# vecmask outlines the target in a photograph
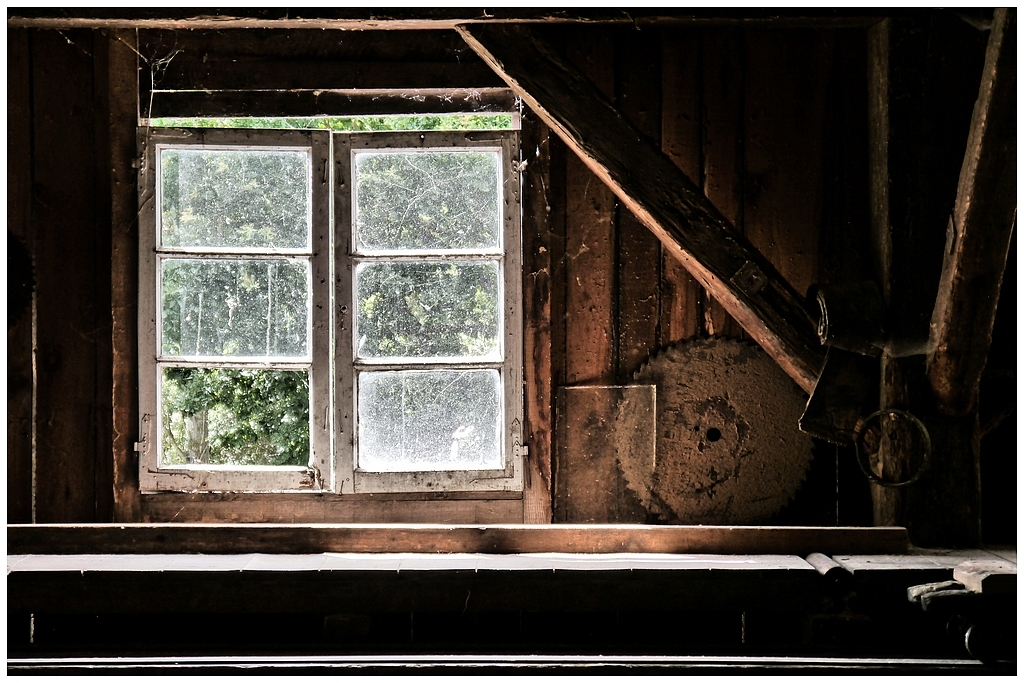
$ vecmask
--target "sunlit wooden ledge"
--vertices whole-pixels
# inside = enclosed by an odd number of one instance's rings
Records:
[[[65,524],[7,525],[7,555],[46,554],[207,554],[414,553],[454,553],[501,554],[550,553],[596,554],[619,553],[805,555],[812,553],[837,554],[900,554],[910,548],[906,529],[898,527],[666,526],[632,525],[452,525],[430,524],[161,524]]]

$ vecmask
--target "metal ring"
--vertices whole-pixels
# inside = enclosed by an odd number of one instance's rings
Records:
[[[856,459],[861,470],[868,479],[874,483],[884,487],[893,488],[910,485],[918,480],[928,467],[932,448],[929,434],[925,426],[917,417],[906,411],[894,409],[884,409],[875,412],[860,420],[855,428],[853,437]],[[861,442],[864,434],[866,425],[872,420],[885,415],[904,418],[915,425],[923,437],[924,451],[921,464],[911,478],[901,481],[888,481],[875,474],[868,465],[866,454],[862,456]]]

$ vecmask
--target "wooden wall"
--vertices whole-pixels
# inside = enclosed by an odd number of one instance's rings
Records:
[[[36,283],[32,309],[8,326],[8,522],[78,522],[111,520],[112,508],[112,396],[109,139],[106,40],[90,30],[47,31],[8,30],[8,230],[24,242],[33,256]]]
[[[813,284],[867,278],[871,249],[867,228],[865,43],[863,30],[705,28],[586,28],[567,29],[550,39],[563,41],[565,55],[597,84],[627,118],[671,158],[802,294]],[[550,229],[561,237],[553,272],[551,309],[565,314],[552,316],[552,370],[555,386],[615,385],[629,383],[640,366],[661,347],[683,340],[704,337],[743,338],[744,332],[660,244],[574,156],[554,151],[549,153],[560,177],[551,190],[565,196],[565,216],[552,214]],[[567,455],[555,458],[555,521],[651,522],[626,483],[613,457],[582,465]],[[805,523],[864,523],[866,488],[844,464],[842,518],[837,518],[836,452],[825,447],[814,474],[821,489],[804,515]]]
[[[131,125],[108,65],[122,78],[132,66],[116,35],[101,30],[8,30],[8,229],[31,248],[37,273],[34,309],[8,325],[8,521],[109,521],[114,518],[113,463],[132,464],[134,361],[130,348],[134,302],[122,296],[134,277],[132,218],[110,197],[133,196],[133,172],[125,172],[124,128]],[[675,27],[547,27],[549,37],[637,127],[677,163],[801,293],[814,283],[872,278],[875,248],[867,224],[866,29]],[[565,487],[572,464],[558,462],[556,399],[558,387],[626,383],[654,351],[679,340],[708,336],[741,337],[742,332],[577,158],[526,111],[523,130],[524,184],[527,422],[530,451],[522,516],[525,521],[645,522],[645,514],[613,462],[600,463],[602,487]],[[267,73],[291,88],[327,80],[330,87],[367,87],[378,65],[408,78],[398,88],[462,75],[481,87],[500,85],[450,32],[345,32],[346,47],[316,47],[326,32],[218,31],[224,70],[204,72],[209,63],[182,53],[156,71],[164,86],[193,77],[214,87],[259,70],[237,66],[263,54]],[[795,523],[871,523],[865,512],[866,486],[848,454],[830,447],[818,450],[803,496],[780,521]],[[1004,386],[1014,374],[1013,349],[1015,290],[1005,289],[996,331],[1001,360],[989,374],[992,386]],[[167,56],[199,35],[156,30],[143,36],[145,60]],[[983,462],[992,464],[989,489],[1014,460],[986,454],[987,443],[1003,449],[1015,422],[1011,412],[983,442]],[[362,71],[338,68],[345,59],[365,65]],[[394,522],[402,512],[392,505],[385,517]],[[492,506],[508,514],[508,502]],[[486,515],[468,521],[499,521]]]

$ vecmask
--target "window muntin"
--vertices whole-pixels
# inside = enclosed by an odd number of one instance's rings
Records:
[[[513,160],[514,132],[347,134],[317,132],[149,130],[140,186],[144,188],[140,315],[140,386],[144,431],[140,473],[143,490],[398,492],[452,490],[519,490],[522,395],[518,178]],[[195,406],[195,394],[214,395],[232,383],[244,386],[252,401],[212,404],[205,417],[205,440],[216,453],[194,463],[180,443],[189,437],[183,406]],[[413,193],[382,195],[379,175],[393,180],[403,165]],[[355,316],[350,312],[370,310],[373,297],[379,306],[391,302],[391,314]],[[408,209],[414,220],[404,227],[389,223],[397,208]],[[358,159],[365,162],[364,183],[350,182]],[[281,424],[273,433],[238,426]],[[445,386],[458,400],[444,404]],[[361,207],[362,231],[351,207]],[[363,344],[354,343],[354,332],[366,333]],[[308,463],[295,453],[308,447]],[[435,208],[441,220],[424,220]],[[413,286],[409,292],[395,292],[402,283]],[[281,177],[269,183],[268,168]]]

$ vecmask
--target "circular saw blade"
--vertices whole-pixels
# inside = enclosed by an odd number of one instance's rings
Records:
[[[761,522],[784,507],[800,487],[812,459],[813,440],[796,427],[807,397],[764,351],[755,345],[732,340],[707,339],[674,344],[650,359],[635,375],[635,383],[656,385],[656,456],[653,462],[620,462],[627,482],[648,509],[688,524],[735,524]]]

